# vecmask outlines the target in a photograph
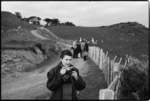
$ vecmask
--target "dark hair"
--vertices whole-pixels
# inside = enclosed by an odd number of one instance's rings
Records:
[[[61,53],[60,58],[63,59],[65,55],[71,56],[72,58],[72,53],[68,50],[63,50]]]

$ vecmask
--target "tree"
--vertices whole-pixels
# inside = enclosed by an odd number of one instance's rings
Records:
[[[67,22],[69,21],[65,22],[65,25],[72,26],[76,26],[71,22]]]
[[[40,22],[41,18],[40,17],[32,16],[27,19],[27,20],[32,23],[36,25],[40,25]]]
[[[47,22],[47,25],[45,26],[57,25],[58,25],[60,21],[59,20],[55,18],[51,19],[50,18],[46,18],[43,20]]]
[[[58,25],[60,21],[58,19],[54,18],[52,20],[52,24],[57,25]]]
[[[37,25],[40,25],[40,22],[41,18],[39,17],[37,17]]]
[[[22,19],[22,16],[20,12],[15,12],[15,14],[18,18]]]
[[[48,18],[46,18],[43,20],[47,23],[46,26],[50,26],[52,22],[52,19]]]
[[[22,18],[23,21],[29,22],[29,18],[23,17],[25,18]]]

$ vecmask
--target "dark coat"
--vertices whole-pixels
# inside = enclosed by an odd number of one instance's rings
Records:
[[[85,44],[84,51],[88,52],[89,50],[89,46],[87,42],[85,42]]]
[[[59,65],[55,67],[48,71],[47,76],[48,78],[47,85],[46,85],[48,89],[52,91],[52,95],[51,95],[50,99],[54,100],[55,99],[61,100],[63,99],[62,96],[63,89],[62,88],[62,84],[64,83],[63,80],[63,75],[60,74],[60,71],[62,67],[62,63],[61,62],[58,64]],[[79,73],[78,69],[74,67],[74,69],[77,73],[78,75],[78,79],[76,80],[72,77],[71,76],[72,91],[72,99],[75,100],[77,99],[76,93],[78,93],[75,91],[80,90],[81,90],[85,88],[86,86],[85,82],[84,82],[79,74]]]

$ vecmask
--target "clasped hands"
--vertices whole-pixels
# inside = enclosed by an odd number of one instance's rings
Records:
[[[62,67],[62,70],[61,68],[60,72],[63,76],[68,70],[69,72],[70,68],[64,67]],[[77,81],[78,77],[77,72],[76,71],[72,71],[71,76],[73,76]]]

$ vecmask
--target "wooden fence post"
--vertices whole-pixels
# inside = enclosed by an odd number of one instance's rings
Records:
[[[95,45],[95,62],[97,65],[97,47]]]
[[[100,68],[102,71],[102,62],[103,58],[102,57],[103,53],[103,49],[101,49],[100,52]]]
[[[113,60],[113,62],[116,60],[117,56],[117,54]]]
[[[92,60],[92,51],[90,46],[90,57]]]
[[[93,57],[94,55],[93,60],[95,63],[95,45],[93,48]]]
[[[110,79],[109,81],[110,77],[109,78],[110,74],[109,63],[109,56],[108,58],[108,76],[107,85],[109,85],[109,84]]]
[[[107,57],[108,55],[108,51],[107,51],[105,56]]]
[[[93,60],[95,63],[95,46],[93,46]]]
[[[97,53],[96,55],[97,51],[97,47],[95,45],[95,64],[97,64]]]
[[[107,83],[108,78],[108,74],[107,61],[107,57],[105,57],[105,64],[104,62],[105,66],[104,64],[105,68],[104,66],[105,75],[105,79]]]
[[[127,61],[126,59],[125,62],[124,67],[126,67]]]
[[[100,50],[99,52],[100,48],[98,46],[97,52],[98,52],[97,56],[98,58],[97,63],[99,66],[100,58]]]
[[[122,57],[121,57],[119,61],[119,65],[121,63]]]
[[[94,45],[94,63],[96,59],[96,47]]]
[[[101,69],[101,66],[100,68],[101,64],[101,49],[99,47],[99,69]]]
[[[91,58],[91,50],[89,46],[89,48],[88,57]]]
[[[93,46],[91,49],[92,55],[91,59],[92,59],[93,62],[93,56],[94,58],[93,51]]]
[[[114,81],[113,80],[113,61],[111,61],[111,78],[110,82]]]
[[[98,56],[99,52],[98,51],[98,47],[96,47],[96,63],[98,66]]]
[[[104,66],[106,59],[104,51],[103,50],[102,59],[102,68],[105,72],[105,67]]]
[[[96,59],[96,65],[98,62],[97,63],[98,58],[97,49],[98,49],[96,46],[96,55],[95,53]]]
[[[90,51],[91,51],[89,46],[88,58],[89,57],[90,59]]]
[[[92,47],[92,60],[95,60],[94,59],[94,47]],[[94,62],[95,61],[93,61],[93,62]]]

